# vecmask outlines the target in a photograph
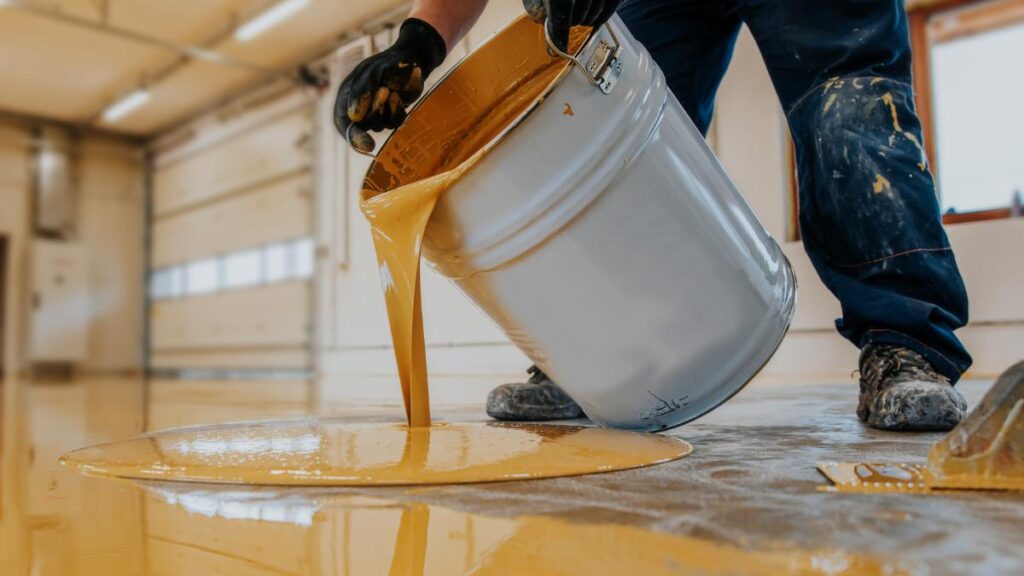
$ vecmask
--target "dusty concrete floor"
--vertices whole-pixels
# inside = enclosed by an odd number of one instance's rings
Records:
[[[823,461],[925,463],[928,449],[943,433],[891,433],[866,428],[855,418],[856,394],[849,386],[834,385],[749,387],[713,414],[668,433],[692,442],[695,452],[685,459],[651,468],[601,475],[526,483],[417,490],[416,499],[469,511],[494,515],[547,514],[574,521],[626,523],[659,531],[760,548],[784,542],[806,549],[840,549],[848,552],[897,557],[915,571],[932,574],[1024,574],[1024,494],[993,493],[893,494],[881,495],[828,493],[819,489],[829,484],[814,466]],[[980,398],[990,382],[967,382],[960,386],[972,407]],[[409,497],[396,491],[391,497],[400,499]]]
[[[689,458],[651,468],[585,477],[472,486],[378,489],[274,489],[130,483],[80,478],[54,465],[57,454],[84,444],[124,438],[139,432],[139,387],[137,382],[93,382],[71,385],[27,387],[24,409],[5,421],[0,512],[0,573],[5,574],[486,574],[801,574],[1024,574],[1024,494],[975,493],[863,495],[822,492],[827,483],[814,467],[821,460],[923,462],[928,448],[941,434],[887,434],[862,427],[853,415],[856,391],[849,385],[753,385],[710,416],[671,432],[693,443],[696,451]],[[965,383],[962,388],[972,404],[982,396],[987,383]],[[481,413],[435,411],[448,420],[481,420]],[[363,414],[353,420],[381,419]]]

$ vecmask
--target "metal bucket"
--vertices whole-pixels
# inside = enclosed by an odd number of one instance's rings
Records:
[[[544,97],[489,143],[494,148],[442,197],[430,221],[423,246],[424,257],[480,307],[530,359],[565,389],[597,424],[650,432],[675,427],[709,412],[740,390],[772,356],[786,332],[795,307],[795,278],[780,248],[761,225],[667,86],[652,59],[617,17],[583,41],[573,65],[567,65]],[[540,61],[560,58],[547,53],[543,28],[521,18],[466,58],[438,83],[382,148],[367,176],[366,187],[385,191],[417,179],[451,147],[452,129],[469,124],[524,78]]]

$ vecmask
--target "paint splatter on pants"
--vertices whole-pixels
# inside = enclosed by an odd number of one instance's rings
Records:
[[[701,131],[706,132],[712,116],[715,94],[729,62],[741,24],[747,24],[764,58],[793,135],[799,179],[800,223],[804,246],[824,284],[840,299],[843,316],[835,322],[839,333],[860,347],[872,342],[904,345],[924,355],[939,371],[956,381],[972,360],[953,331],[968,322],[967,294],[941,222],[933,178],[923,149],[920,124],[914,108],[911,81],[911,56],[907,20],[902,0],[626,0],[618,12],[636,38],[646,46],[667,77],[671,89]]]

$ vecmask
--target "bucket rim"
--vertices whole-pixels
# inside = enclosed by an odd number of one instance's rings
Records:
[[[527,14],[524,13],[511,21],[461,58],[440,76],[436,82],[407,110],[407,119],[412,118],[437,90],[441,89],[450,78],[459,72],[460,68],[476,55],[501,40],[504,34],[527,21],[532,23]],[[513,131],[524,123],[554,91],[563,83],[573,70],[574,66],[571,60],[563,59],[562,68],[553,80],[546,86],[544,90],[498,133],[480,148],[483,155],[488,154]],[[381,168],[382,160],[390,146],[406,124],[389,133],[379,147],[362,179],[364,191],[370,188],[371,175]],[[576,51],[570,54],[578,59],[598,41],[597,28],[593,28]],[[392,190],[388,190],[375,191],[378,195]]]

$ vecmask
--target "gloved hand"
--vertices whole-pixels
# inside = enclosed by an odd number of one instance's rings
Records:
[[[523,0],[524,6],[530,18],[535,22],[540,23],[545,22],[549,33],[555,45],[564,52],[568,51],[569,36],[571,27],[580,25],[596,27],[602,25],[612,17],[620,4],[620,0]]]
[[[335,104],[334,120],[336,128],[357,150],[369,153],[375,148],[375,142],[368,132],[397,128],[405,121],[407,108],[422,94],[425,78],[443,62],[447,51],[443,37],[427,22],[410,18],[403,23],[397,41],[389,48],[361,62],[341,83]]]

